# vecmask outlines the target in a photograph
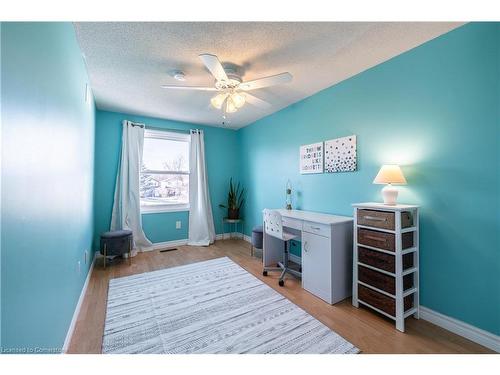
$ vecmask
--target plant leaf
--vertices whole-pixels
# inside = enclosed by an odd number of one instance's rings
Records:
[[[244,198],[243,200],[245,189],[241,186],[241,182],[236,182],[238,183],[233,182],[233,178],[231,176],[229,184],[229,188],[227,202],[227,209],[239,209],[243,206]],[[220,205],[221,208],[226,206]]]

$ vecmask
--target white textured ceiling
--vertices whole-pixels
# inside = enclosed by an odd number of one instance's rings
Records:
[[[253,22],[230,23],[210,22],[168,22],[162,23],[134,22],[100,23],[75,23],[78,39],[87,63],[92,88],[98,109],[122,112],[209,125],[221,126],[222,113],[208,105],[213,92],[168,90],[159,87],[163,84],[196,85],[213,86],[214,80],[197,55],[204,53],[216,54],[223,63],[235,64],[240,67],[243,80],[250,80],[283,72],[290,72],[294,77],[292,82],[285,85],[251,91],[254,95],[269,102],[272,106],[265,110],[247,104],[237,112],[229,115],[229,126],[235,128],[242,127],[419,45],[461,25],[461,23],[441,23],[419,22],[404,23],[330,22],[325,23]],[[184,71],[187,78],[185,82],[176,81],[170,74],[176,70]]]

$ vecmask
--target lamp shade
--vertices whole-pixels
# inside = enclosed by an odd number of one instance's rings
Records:
[[[380,169],[373,182],[375,184],[407,184],[406,180],[399,166],[400,165],[383,165]]]

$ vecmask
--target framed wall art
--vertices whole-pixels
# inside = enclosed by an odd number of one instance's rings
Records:
[[[324,145],[325,161],[325,172],[329,173],[344,172],[356,171],[357,165],[356,136],[352,135],[346,137],[338,138],[326,141]]]
[[[306,174],[323,173],[323,160],[324,156],[323,149],[323,142],[313,143],[315,144],[304,145],[300,147],[300,174]]]

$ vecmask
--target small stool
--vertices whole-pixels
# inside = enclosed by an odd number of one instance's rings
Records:
[[[261,249],[263,248],[263,226],[255,226],[252,230],[252,236],[251,240],[252,244],[251,251],[251,256],[254,256],[254,248]]]
[[[133,235],[131,230],[119,230],[115,231],[111,231],[107,232],[101,234],[100,239],[100,252],[104,257],[104,269],[106,266],[106,258],[109,256],[119,256],[123,255],[128,252],[129,264],[131,264],[131,252],[133,245]]]

